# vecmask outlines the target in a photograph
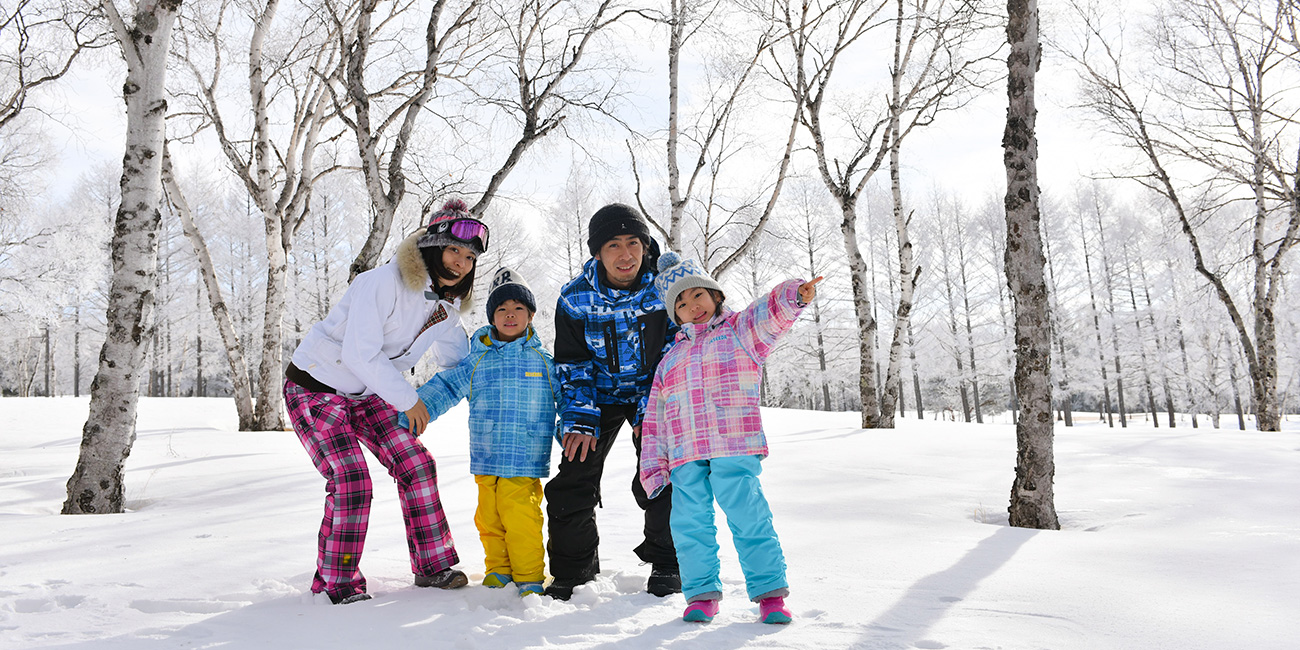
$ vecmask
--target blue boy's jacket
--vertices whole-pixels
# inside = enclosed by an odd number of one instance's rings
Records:
[[[646,271],[632,288],[623,291],[608,286],[600,280],[600,263],[594,258],[587,260],[582,274],[564,286],[557,302],[555,356],[557,374],[563,387],[560,400],[561,434],[572,431],[597,436],[600,431],[600,405],[638,404],[637,424],[641,420],[657,364],[676,334],[677,327],[670,323],[666,309],[654,288],[656,244],[652,242],[647,251]]]
[[[527,335],[505,344],[491,337],[491,326],[483,326],[472,335],[470,353],[455,367],[438,373],[416,391],[434,419],[467,398],[470,404],[469,420],[471,473],[475,475],[546,478],[549,472],[552,441],[556,433],[556,403],[560,388],[551,356],[544,350],[534,329],[530,326]],[[401,414],[399,425],[407,426],[406,415]]]

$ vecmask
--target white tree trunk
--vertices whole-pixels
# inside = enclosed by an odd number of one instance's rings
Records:
[[[898,248],[899,274],[899,300],[895,312],[894,326],[889,346],[888,363],[880,407],[880,427],[893,428],[901,387],[901,367],[903,338],[910,320],[916,286],[920,271],[915,268],[913,248],[909,234],[910,215],[905,213],[902,203],[900,172],[900,155],[901,143],[899,118],[895,102],[895,109],[891,109],[889,154],[892,203]],[[900,101],[901,72],[894,75],[894,102]],[[896,50],[900,44],[896,42]]]
[[[169,155],[164,154],[162,177],[163,185],[182,222],[183,233],[192,245],[199,264],[199,270],[209,297],[209,305],[222,340],[231,374],[231,379],[240,431],[255,430],[254,407],[247,363],[242,346],[235,331],[233,322],[221,290],[221,286],[205,240],[199,230],[184,194],[174,176]],[[200,365],[199,382],[203,379]]]
[[[284,363],[282,350],[283,336],[283,319],[286,301],[288,247],[283,242],[284,228],[279,218],[266,219],[268,262],[261,357],[258,371],[257,396],[255,407],[256,429],[261,430],[281,430],[285,428],[283,417],[282,392]]]
[[[101,3],[121,46],[127,65],[127,77],[123,88],[127,111],[127,133],[121,185],[121,203],[117,212],[111,250],[113,270],[107,308],[108,328],[91,394],[88,419],[84,427],[78,463],[67,485],[67,498],[61,511],[65,514],[98,513],[121,513],[124,505],[123,466],[135,439],[136,408],[139,395],[139,375],[152,333],[157,273],[157,243],[160,220],[161,170],[167,103],[165,99],[166,59],[180,0],[141,0],[131,12],[133,24],[127,27],[111,0]]]
[[[1065,344],[1065,337],[1062,325],[1061,310],[1056,298],[1060,295],[1059,286],[1056,280],[1053,258],[1050,245],[1052,239],[1046,233],[1043,238],[1045,257],[1048,272],[1049,286],[1049,308],[1053,339],[1056,345],[1060,367],[1058,391],[1056,398],[1060,404],[1065,426],[1072,427],[1073,421],[1068,362]],[[970,314],[969,299],[967,298],[967,328],[968,338],[971,332],[969,314]],[[971,347],[972,368],[974,368],[974,346],[972,338],[970,343]]]
[[[972,308],[970,302],[970,287],[967,263],[965,257],[965,236],[958,238],[958,250],[959,277],[961,285],[964,309],[967,352],[968,350],[973,403],[976,422],[982,424],[983,420],[981,395],[972,317]],[[1065,409],[1067,425],[1072,424],[1069,406],[1067,400]],[[1063,386],[1068,385],[1064,379]],[[1068,400],[1068,389],[1065,393]]]
[[[682,197],[678,145],[680,128],[679,113],[679,81],[680,58],[688,14],[689,0],[671,0],[670,5],[671,18],[669,23],[668,70],[669,93],[668,98],[667,153],[667,175],[670,209],[667,241],[665,243],[667,250],[681,251],[681,224],[685,211],[687,199]]]
[[[856,228],[856,205],[853,201],[841,199],[842,222],[841,227],[846,252],[848,256],[855,313],[857,319],[860,360],[859,373],[859,387],[861,402],[861,419],[863,428],[880,428],[881,405],[876,392],[877,383],[875,375],[875,348],[877,323],[872,314],[872,307],[869,292],[869,273],[857,241]]]
[[[1007,224],[1006,275],[1015,306],[1016,386],[1022,412],[1017,424],[1017,452],[1016,475],[1011,492],[1009,522],[1012,526],[1045,529],[1060,529],[1054,505],[1054,469],[1051,357],[1051,335],[1040,223],[1034,81],[1041,60],[1037,0],[1008,0],[1008,118],[1003,140],[1007,185],[1005,203]]]

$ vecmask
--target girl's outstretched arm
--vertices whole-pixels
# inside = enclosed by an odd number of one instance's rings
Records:
[[[821,278],[806,283],[799,279],[785,281],[778,285],[766,296],[760,298],[738,314],[735,326],[740,345],[750,354],[754,361],[761,364],[770,353],[780,336],[789,330],[806,304],[800,302],[801,290],[812,284],[811,293],[815,296],[815,285]]]

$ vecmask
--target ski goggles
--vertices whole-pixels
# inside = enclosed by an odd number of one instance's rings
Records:
[[[489,228],[479,220],[467,217],[461,217],[441,221],[431,224],[420,242],[421,246],[446,244],[449,240],[469,245],[481,253],[487,251],[489,238]]]

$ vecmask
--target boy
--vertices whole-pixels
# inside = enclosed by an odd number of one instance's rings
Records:
[[[521,596],[543,593],[544,551],[542,540],[541,479],[548,476],[552,438],[556,433],[556,402],[559,390],[552,361],[531,324],[536,309],[534,295],[520,276],[504,267],[494,276],[486,306],[491,325],[480,328],[471,338],[471,352],[459,365],[436,375],[416,391],[434,419],[468,397],[471,467],[480,491],[475,519],[485,551],[485,586],[499,589],[514,581]]]

